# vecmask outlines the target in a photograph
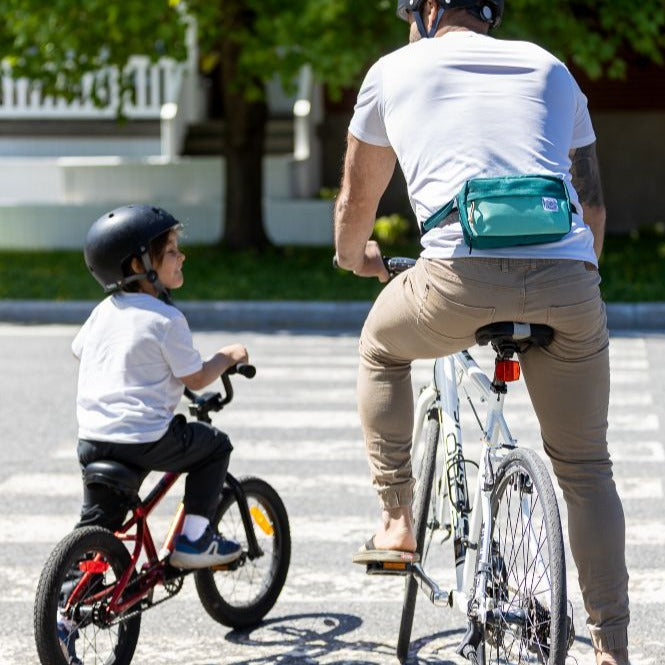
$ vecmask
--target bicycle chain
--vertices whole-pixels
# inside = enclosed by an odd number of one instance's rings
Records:
[[[144,606],[142,600],[139,604],[139,609],[134,610],[122,615],[107,623],[106,625],[110,627],[124,623],[135,617],[140,615],[146,611],[152,609],[175,596],[183,588],[184,580],[184,576],[181,576],[168,581],[164,584],[164,588],[168,592],[167,596],[155,602],[151,602]]]

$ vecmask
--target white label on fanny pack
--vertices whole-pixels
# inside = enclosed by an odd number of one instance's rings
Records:
[[[542,204],[545,211],[552,212],[558,212],[559,208],[558,202],[556,198],[546,197],[542,197]]]

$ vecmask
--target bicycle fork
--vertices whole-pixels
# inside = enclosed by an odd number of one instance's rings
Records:
[[[254,529],[253,520],[247,501],[247,497],[241,484],[233,475],[227,473],[225,481],[235,496],[238,507],[247,537],[248,549],[247,555],[250,560],[260,557],[264,554],[258,543]]]

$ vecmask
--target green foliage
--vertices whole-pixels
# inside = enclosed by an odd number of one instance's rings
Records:
[[[335,187],[331,188],[332,187],[322,187],[319,191],[319,198],[326,200],[335,200],[339,192],[339,188]]]
[[[187,14],[196,18],[202,62],[208,69],[228,48],[234,52],[233,84],[250,99],[259,99],[264,93],[263,85],[277,73],[288,87],[302,64],[311,64],[318,79],[325,82],[334,96],[342,87],[357,84],[359,77],[376,56],[405,44],[409,28],[395,17],[395,0],[376,0],[360,7],[355,0],[152,0],[143,3],[114,0],[3,0],[0,27],[0,60],[17,74],[39,82],[45,92],[71,99],[81,95],[81,75],[111,64],[122,68],[132,54],[145,54],[155,59],[165,54],[182,61],[186,56],[184,37]],[[510,0],[497,36],[533,40],[585,69],[591,76],[623,74],[627,54],[632,52],[661,64],[665,50],[665,4],[660,0],[645,0],[639,4],[609,0],[563,0],[545,5],[539,0]],[[96,100],[102,101],[103,89]]]
[[[185,58],[184,33],[185,25],[179,12],[165,0],[153,0],[141,3],[125,2],[107,2],[103,0],[3,0],[0,27],[0,61],[18,77],[26,77],[40,84],[43,93],[61,97],[69,101],[75,98],[82,98],[81,77],[88,72],[96,72],[108,65],[116,65],[122,70],[130,56],[137,54],[146,55],[155,60],[166,54],[180,60]],[[104,103],[104,87],[92,90],[93,100],[99,104]],[[120,80],[121,89],[127,90],[129,81]]]
[[[147,2],[121,2],[117,0],[2,0],[3,20],[0,24],[0,59],[18,77],[24,76],[40,84],[44,92],[70,99],[81,96],[81,76],[110,64],[122,69],[131,55],[144,54],[154,59],[167,55],[179,60],[186,58],[185,33],[187,14],[196,19],[202,60],[208,70],[225,49],[235,49],[237,57],[233,79],[238,90],[251,99],[262,97],[264,84],[278,74],[289,87],[298,71],[306,62],[312,65],[318,78],[327,82],[333,91],[353,82],[364,66],[383,52],[406,39],[406,27],[394,17],[393,0],[378,0],[359,11],[357,3],[350,0],[217,0],[151,0]],[[96,101],[103,102],[103,90]]]
[[[304,64],[310,64],[319,80],[326,82],[333,93],[354,82],[364,65],[406,38],[406,28],[394,17],[394,4],[392,0],[379,0],[368,5],[359,12],[358,3],[351,0],[230,0],[214,3],[209,0],[186,0],[187,9],[198,22],[200,48],[203,53],[218,54],[231,45],[239,50],[235,83],[252,97],[263,92],[255,88],[258,83],[266,83],[276,74],[280,76],[285,87],[292,86],[295,75]]]
[[[379,217],[375,222],[373,235],[380,244],[391,247],[398,244],[403,244],[406,240],[411,229],[411,225],[407,219],[397,213],[392,215]]]
[[[626,58],[633,53],[660,64],[664,63],[665,45],[665,5],[662,0],[647,0],[637,3],[620,0],[560,0],[555,3],[544,3],[540,0],[508,0],[503,25],[499,28],[497,36],[531,40],[552,51],[565,61],[572,62],[583,69],[592,77],[596,78],[603,75],[616,78],[624,75],[626,67]]]

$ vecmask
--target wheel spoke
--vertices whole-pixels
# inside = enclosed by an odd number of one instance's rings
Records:
[[[553,648],[558,659],[562,654],[560,641],[553,645],[552,634],[558,636],[565,613],[559,595],[565,595],[565,573],[562,550],[560,524],[551,482],[542,463],[529,451],[515,451],[506,459],[504,472],[500,477],[493,500],[492,562],[488,592],[496,609],[491,613],[492,619],[485,631],[487,665],[534,663],[548,663]],[[558,580],[556,590],[553,580]],[[557,546],[552,545],[556,537]]]
[[[110,596],[101,592],[106,588],[111,588],[132,563],[126,546],[107,530],[99,527],[85,527],[72,532],[57,545],[40,576],[35,602],[35,638],[41,662],[52,662],[53,654],[66,650],[68,660],[77,659],[88,665],[115,661],[115,656],[125,663],[130,661],[136,645],[140,628],[140,613],[124,620],[122,616],[111,616],[106,608]],[[83,573],[79,563],[93,561],[108,564],[104,572]],[[97,566],[100,571],[105,566]]]
[[[248,540],[241,514],[234,494],[227,491],[220,506],[217,518],[219,531],[227,538],[241,542],[246,557],[238,563],[237,567],[218,571],[203,570],[196,573],[195,578],[198,594],[205,609],[215,620],[233,627],[243,627],[258,622],[275,602],[284,583],[290,559],[290,542],[288,518],[280,498],[268,484],[256,477],[241,481],[251,514],[259,515],[261,524],[254,524],[254,535],[263,554],[252,560],[248,555]]]

